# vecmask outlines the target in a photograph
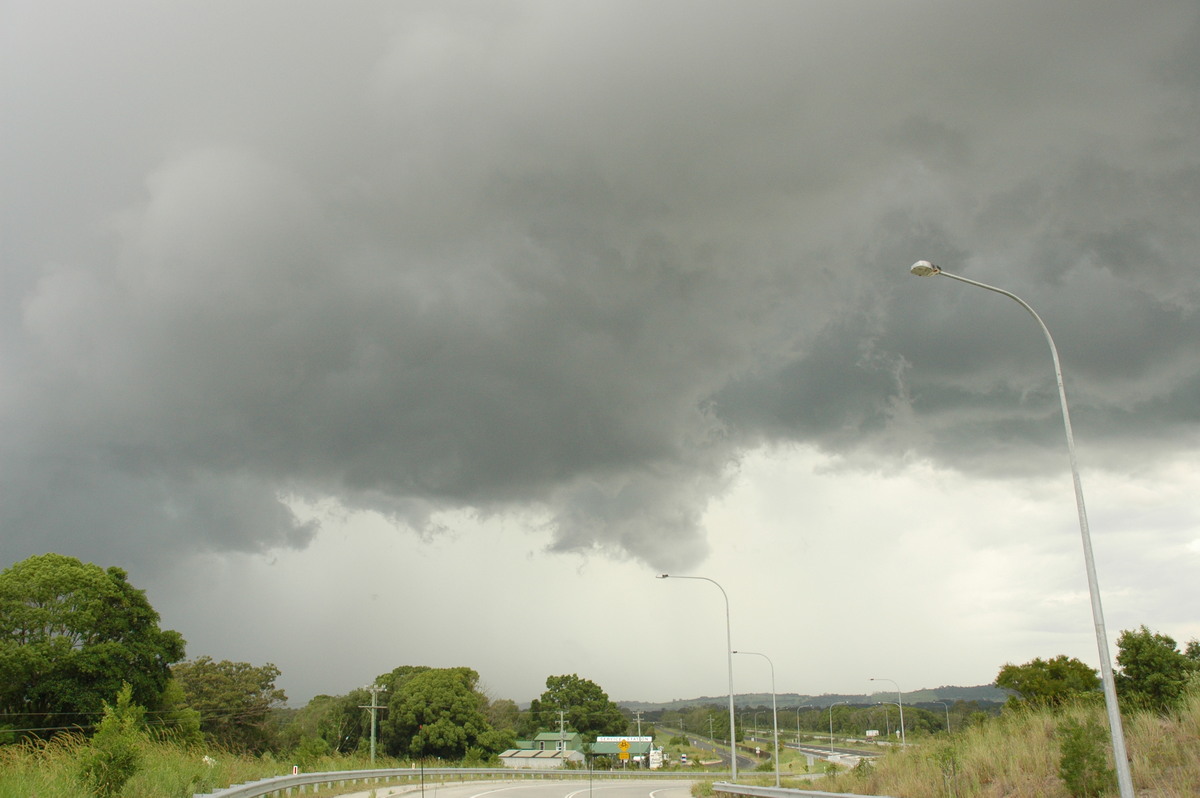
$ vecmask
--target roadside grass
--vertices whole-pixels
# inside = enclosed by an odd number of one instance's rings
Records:
[[[823,791],[925,798],[1071,798],[1060,774],[1062,730],[1074,724],[1098,723],[1107,727],[1102,705],[1074,705],[1057,711],[1017,708],[951,735],[927,739],[904,750],[892,749],[873,763],[810,781],[795,778],[806,771],[807,757],[801,752],[785,750],[780,760],[784,786]],[[1200,689],[1192,690],[1176,712],[1166,715],[1142,711],[1125,716],[1125,727],[1133,777],[1139,798],[1171,798],[1200,795]],[[148,740],[144,744],[144,765],[122,789],[123,798],[190,798],[194,794],[291,772],[292,761],[267,755],[257,757]],[[88,793],[77,779],[81,749],[88,744],[81,736],[66,734],[47,742],[29,742],[0,746],[0,798],[78,798]],[[320,757],[302,764],[306,772],[369,768],[366,755]],[[773,784],[773,765],[767,760],[759,769],[744,775],[747,783]],[[693,769],[689,774],[699,777],[692,794],[709,795],[712,783]],[[375,767],[407,767],[408,763],[379,758]],[[817,761],[812,769],[822,773],[826,763]]]
[[[1102,704],[1072,705],[1057,711],[1023,708],[1006,710],[1001,716],[941,739],[933,739],[903,751],[891,751],[876,762],[807,783],[809,789],[838,792],[930,798],[1070,798],[1071,794],[1059,775],[1061,728],[1091,721],[1108,729]],[[1127,715],[1124,722],[1133,778],[1139,798],[1170,798],[1200,795],[1200,691],[1193,691],[1176,712],[1166,717],[1149,711]]]

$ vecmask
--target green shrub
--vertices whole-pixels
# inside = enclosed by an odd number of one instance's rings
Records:
[[[132,702],[132,687],[125,683],[118,694],[116,707],[105,703],[103,718],[88,747],[81,752],[78,765],[78,777],[91,791],[102,798],[117,795],[142,765],[144,736],[141,729],[145,710]]]
[[[1082,722],[1070,717],[1059,727],[1060,757],[1059,775],[1072,798],[1095,798],[1116,787],[1115,773],[1108,765],[1106,751],[1108,736],[1106,730],[1092,717]]]

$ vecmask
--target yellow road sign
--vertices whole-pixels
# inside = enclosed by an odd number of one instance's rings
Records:
[[[628,740],[624,739],[619,741],[618,746],[621,752],[627,752],[630,746]]]

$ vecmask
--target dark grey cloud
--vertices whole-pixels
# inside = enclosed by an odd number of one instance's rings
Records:
[[[11,558],[70,544],[152,560],[183,550],[251,550],[304,545],[314,532],[286,509],[288,497],[335,497],[425,530],[439,508],[542,509],[555,527],[556,549],[625,554],[664,567],[704,555],[692,542],[706,504],[725,489],[745,450],[767,442],[801,441],[866,462],[917,455],[988,473],[1061,466],[1057,407],[1043,341],[1018,306],[946,280],[915,281],[904,270],[918,257],[1026,296],[1049,323],[1062,350],[1080,426],[1104,457],[1136,460],[1196,432],[1199,363],[1194,209],[1200,189],[1194,3],[926,4],[830,4],[359,4],[352,10],[291,3],[217,4],[186,10],[126,4],[110,15],[83,4],[14,4],[3,42],[4,212],[3,483],[10,492],[0,512]]]

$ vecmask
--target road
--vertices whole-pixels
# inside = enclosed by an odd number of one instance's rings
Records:
[[[835,746],[831,748],[827,745],[810,744],[800,745],[789,743],[784,747],[822,758],[828,758],[831,752],[836,755],[856,756],[862,758],[872,758],[880,756],[880,753],[858,749]]]
[[[729,756],[729,747],[725,744],[717,744],[706,738],[688,736],[688,740],[691,745],[704,751],[713,753],[724,762],[728,762]],[[737,761],[739,770],[750,770],[757,765],[756,760],[739,752]]]
[[[591,782],[579,779],[558,781],[539,780],[499,784],[491,782],[441,784],[431,783],[424,786],[424,798],[594,798],[683,798],[690,798],[692,780],[666,780],[596,779]],[[404,795],[408,798],[420,798],[422,789],[419,785],[405,784],[392,787],[377,787],[371,790],[344,795],[340,798],[387,798]]]
[[[798,745],[794,743],[780,743],[785,747],[824,759],[829,757],[831,750],[834,755],[851,756],[857,756],[863,758],[871,758],[879,756],[878,752],[835,746],[831,749],[829,746],[814,744]],[[728,760],[728,746],[723,744],[715,744],[706,738],[688,736],[689,741],[694,747],[717,754],[724,763]],[[749,772],[759,764],[756,760],[739,752],[738,759],[739,770]],[[769,753],[765,745],[763,751]]]

